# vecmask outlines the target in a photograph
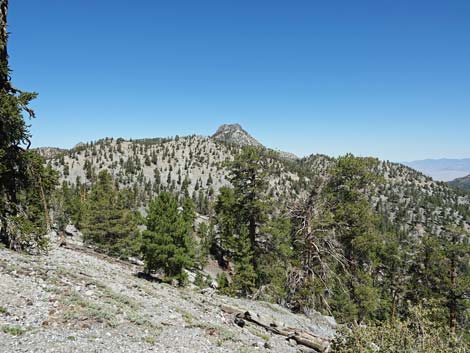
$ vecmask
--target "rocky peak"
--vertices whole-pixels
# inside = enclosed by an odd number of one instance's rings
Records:
[[[227,143],[234,144],[241,146],[261,146],[263,145],[250,135],[238,124],[224,124],[217,129],[216,134],[212,135],[212,139],[222,141]]]

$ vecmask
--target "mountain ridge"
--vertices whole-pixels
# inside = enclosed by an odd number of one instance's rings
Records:
[[[454,187],[465,190],[470,191],[470,173],[469,175],[459,178],[457,178],[453,180],[448,182],[448,184]]]
[[[441,181],[450,181],[457,178],[463,177],[470,174],[470,158],[457,159],[447,158],[440,158],[438,159],[428,159],[418,160],[407,162],[403,162],[401,163],[419,171],[431,177],[436,180]]]
[[[189,193],[197,205],[199,213],[206,214],[209,202],[214,201],[221,186],[230,186],[227,162],[232,160],[242,147],[238,144],[217,138],[193,135],[182,137],[129,140],[108,138],[86,144],[67,150],[47,159],[47,163],[59,172],[61,181],[70,184],[80,183],[88,187],[92,184],[100,171],[107,169],[121,188],[133,188],[142,207],[146,206],[151,198],[163,190],[179,194]],[[377,167],[372,171],[384,180],[376,185],[374,192],[369,197],[371,204],[390,221],[396,221],[403,227],[418,235],[424,233],[436,233],[447,223],[459,224],[463,222],[470,224],[469,195],[462,194],[445,183],[434,181],[429,177],[407,166],[391,162],[377,160]],[[309,192],[312,180],[317,177],[328,178],[329,169],[334,165],[336,158],[315,154],[299,159],[285,159],[281,153],[259,146],[266,161],[269,184],[269,194],[278,202],[277,207],[282,208],[303,197]],[[241,126],[231,125],[224,126],[221,132],[236,131],[237,136],[242,133]]]

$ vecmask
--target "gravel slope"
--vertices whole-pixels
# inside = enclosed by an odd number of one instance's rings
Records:
[[[298,352],[302,348],[280,336],[272,335],[251,324],[241,328],[233,323],[233,318],[220,310],[220,304],[226,304],[254,312],[291,326],[305,329],[327,338],[333,335],[333,322],[319,314],[313,318],[293,314],[281,307],[267,303],[235,299],[196,289],[181,289],[137,277],[141,268],[100,255],[80,246],[74,246],[69,248],[58,248],[43,256],[31,256],[0,249],[0,352],[10,353],[17,352],[87,352],[130,352],[236,352],[240,353],[259,352]]]

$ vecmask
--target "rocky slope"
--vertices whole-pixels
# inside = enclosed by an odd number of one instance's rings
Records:
[[[334,333],[334,320],[314,313],[309,317],[293,314],[279,306],[267,303],[231,298],[214,294],[213,289],[201,290],[194,287],[181,289],[139,277],[141,267],[109,258],[91,251],[78,242],[65,248],[54,248],[48,255],[33,257],[0,248],[0,343],[0,352],[14,353],[19,352],[108,353],[171,352],[221,352],[228,353],[273,352],[286,353],[312,350],[296,344],[282,336],[270,333],[256,325],[248,322],[242,327],[234,323],[234,317],[220,309],[226,306],[259,314],[273,321],[304,330],[323,338],[331,338]]]

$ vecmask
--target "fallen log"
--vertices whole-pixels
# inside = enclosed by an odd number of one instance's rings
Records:
[[[274,334],[280,335],[293,340],[299,345],[302,345],[306,347],[311,348],[319,352],[324,353],[328,352],[331,341],[322,337],[317,336],[309,332],[302,329],[288,327],[282,324],[275,323],[272,320],[268,321],[262,318],[257,314],[255,318],[249,311],[244,311],[228,305],[222,304],[221,307],[222,311],[228,314],[235,315],[236,322],[238,326],[242,327],[240,320],[244,320],[253,324],[257,325]]]

